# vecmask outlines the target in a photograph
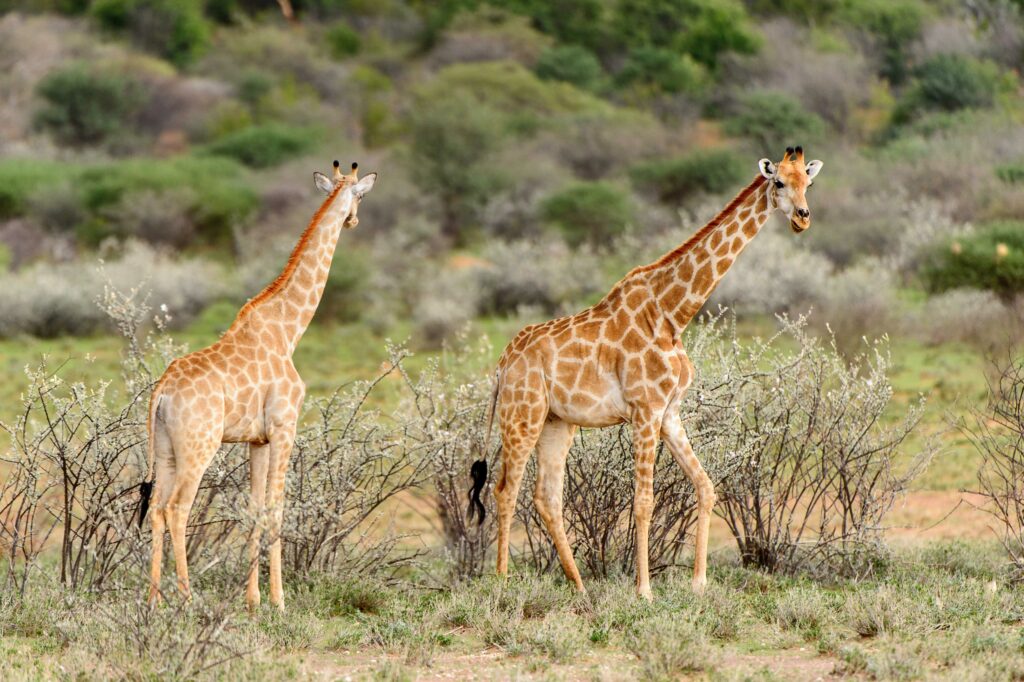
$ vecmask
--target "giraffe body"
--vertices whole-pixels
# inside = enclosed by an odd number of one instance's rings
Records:
[[[335,161],[335,182],[317,173],[316,184],[329,195],[301,237],[281,275],[242,308],[232,325],[215,344],[172,361],[154,389],[149,412],[150,474],[154,502],[152,508],[153,540],[150,599],[158,599],[165,528],[170,531],[180,591],[190,594],[185,538],[188,516],[202,478],[222,443],[249,443],[252,515],[258,518],[269,509],[271,603],[283,609],[280,532],[283,518],[284,481],[306,388],[291,360],[295,347],[313,317],[326,284],[335,247],[342,229],[357,224],[357,204],[375,183],[375,173],[359,181],[354,173],[342,176]],[[252,608],[259,604],[258,565],[261,528],[258,522],[249,540],[250,560],[247,601]]]
[[[741,251],[777,208],[787,214],[795,232],[810,226],[804,191],[822,163],[804,164],[802,149],[788,149],[785,160],[777,167],[765,158],[760,163],[761,174],[710,222],[685,243],[652,264],[631,270],[599,303],[575,315],[524,328],[507,347],[498,362],[496,410],[501,437],[502,469],[495,491],[498,519],[498,574],[507,573],[509,533],[523,472],[532,450],[537,452],[537,478],[533,501],[554,543],[566,576],[582,591],[584,587],[569,545],[562,516],[563,477],[567,454],[577,427],[602,427],[625,423],[632,424],[635,458],[634,517],[637,530],[637,589],[641,596],[649,599],[648,536],[653,507],[654,459],[661,439],[694,485],[698,500],[693,588],[700,593],[706,585],[706,553],[711,511],[716,500],[713,485],[691,448],[680,418],[681,403],[695,372],[679,337]]]

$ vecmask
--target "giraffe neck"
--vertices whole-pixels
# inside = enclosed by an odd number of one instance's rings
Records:
[[[677,333],[681,332],[702,307],[743,248],[756,236],[771,214],[774,202],[771,184],[760,175],[743,190],[716,216],[692,236],[689,240],[646,268],[648,275],[648,285],[664,314]]]
[[[352,194],[340,188],[328,197],[315,215],[295,246],[285,267],[275,280],[242,308],[228,333],[247,323],[254,323],[284,352],[291,355],[316,312],[328,279],[331,264],[343,223],[351,208]]]

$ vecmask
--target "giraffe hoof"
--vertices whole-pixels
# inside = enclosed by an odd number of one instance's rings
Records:
[[[645,587],[638,587],[637,592],[638,596],[644,600],[648,602],[653,601],[653,595],[651,590],[649,586]]]
[[[692,591],[695,595],[700,596],[704,594],[707,586],[707,582],[706,578],[694,578],[692,585]]]

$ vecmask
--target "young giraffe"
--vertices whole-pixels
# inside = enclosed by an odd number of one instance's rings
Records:
[[[149,471],[141,488],[140,525],[145,516],[151,491],[154,495],[150,602],[158,600],[165,526],[170,530],[179,588],[186,597],[190,595],[185,536],[188,517],[202,477],[222,442],[244,442],[249,444],[252,514],[259,518],[267,501],[270,514],[270,601],[283,610],[280,531],[282,526],[284,482],[305,390],[291,356],[317,308],[327,280],[332,259],[341,230],[358,224],[357,205],[375,183],[376,173],[359,180],[354,163],[350,175],[343,175],[334,161],[334,181],[314,172],[315,185],[328,195],[301,236],[281,274],[258,295],[243,306],[232,325],[215,344],[173,361],[153,389],[149,414]],[[261,603],[258,579],[260,528],[258,522],[249,539],[250,563],[246,599],[251,609]]]
[[[760,174],[715,217],[683,244],[651,264],[633,269],[596,305],[575,315],[524,328],[506,348],[498,363],[492,415],[498,410],[503,468],[495,489],[498,523],[497,574],[507,574],[510,528],[525,465],[535,446],[538,458],[534,502],[554,542],[563,570],[579,591],[584,590],[563,525],[562,508],[564,464],[577,427],[602,427],[628,422],[632,424],[635,455],[634,515],[637,535],[637,591],[644,598],[651,599],[648,568],[648,537],[653,508],[654,463],[659,435],[695,487],[698,499],[693,590],[699,593],[706,587],[706,561],[710,514],[716,498],[713,485],[691,448],[680,419],[680,403],[695,373],[679,337],[736,258],[776,209],[785,213],[795,233],[804,231],[811,223],[804,192],[823,165],[817,160],[805,163],[802,148],[787,148],[785,157],[777,166],[767,159],[759,161]]]

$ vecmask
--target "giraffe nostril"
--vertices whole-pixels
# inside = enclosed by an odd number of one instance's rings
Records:
[[[810,214],[810,210],[805,208],[801,208],[797,210],[797,214],[801,217],[804,218],[808,218]]]

